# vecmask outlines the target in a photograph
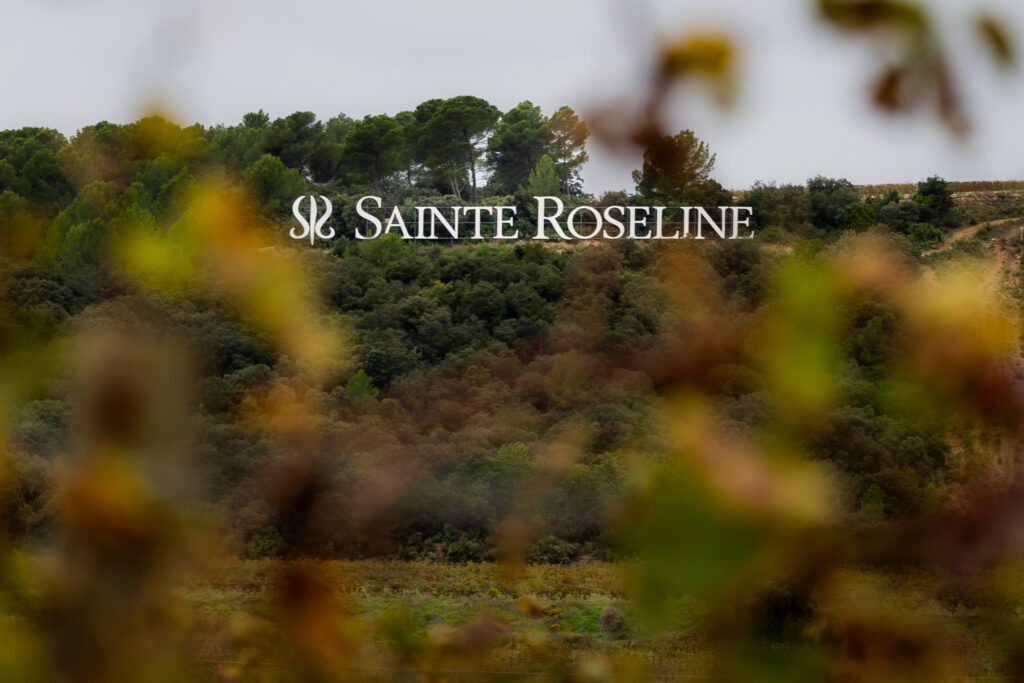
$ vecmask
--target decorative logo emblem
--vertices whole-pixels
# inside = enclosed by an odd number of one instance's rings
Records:
[[[315,195],[303,195],[295,199],[292,209],[293,214],[301,226],[302,232],[298,232],[300,228],[292,228],[289,234],[292,239],[304,239],[308,237],[312,246],[316,239],[332,239],[335,235],[334,228],[327,228],[327,232],[322,229],[333,212],[332,202],[324,196],[320,196],[326,206],[326,211],[323,215],[318,217],[318,203]],[[300,203],[308,197],[310,204],[308,221],[300,212]]]

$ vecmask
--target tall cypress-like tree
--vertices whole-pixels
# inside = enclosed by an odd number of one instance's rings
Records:
[[[534,170],[530,173],[526,187],[527,193],[533,196],[548,196],[557,194],[561,188],[561,181],[557,173],[556,168],[550,156],[545,154],[541,158]]]
[[[582,193],[582,182],[580,171],[589,158],[584,147],[589,136],[589,130],[585,122],[579,119],[572,107],[563,106],[551,116],[549,123],[552,135],[551,154],[555,169],[558,174],[562,193],[569,195],[577,195]]]
[[[673,136],[665,136],[644,150],[642,170],[632,172],[638,193],[644,196],[674,202],[684,202],[695,195],[702,195],[714,166],[716,158],[710,151],[706,143],[698,139],[691,130],[684,130]]]

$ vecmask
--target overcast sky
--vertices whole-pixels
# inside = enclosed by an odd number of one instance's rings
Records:
[[[888,120],[870,109],[866,92],[878,62],[868,46],[834,33],[814,20],[811,0],[520,0],[498,3],[479,0],[373,0],[365,2],[230,0],[1,0],[3,36],[0,46],[0,128],[46,125],[69,134],[96,121],[128,122],[158,102],[181,123],[236,123],[245,112],[262,108],[275,117],[307,109],[325,119],[341,112],[353,117],[411,109],[424,99],[469,94],[483,97],[504,111],[527,98],[549,113],[567,103],[583,116],[596,107],[634,95],[658,43],[668,38],[701,27],[728,28],[742,48],[739,104],[725,113],[694,94],[673,101],[673,126],[692,128],[718,155],[715,177],[728,187],[742,190],[757,180],[800,183],[817,174],[846,177],[856,183],[913,182],[936,173],[955,180],[1024,179],[1024,79],[1021,72],[998,74],[985,60],[968,27],[976,2],[935,1],[946,43],[954,51],[975,131],[966,143],[955,142],[931,116]],[[592,143],[584,177],[587,190],[632,189],[630,171],[639,165],[639,154],[616,156]],[[1016,35],[1024,35],[1024,4],[1017,0],[989,0],[985,6],[1007,18]]]

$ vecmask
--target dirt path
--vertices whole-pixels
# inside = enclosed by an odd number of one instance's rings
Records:
[[[984,240],[985,258],[982,275],[982,300],[991,299],[1000,303],[1018,328],[1016,335],[1021,335],[1018,321],[1021,304],[1015,297],[1013,292],[1022,271],[1022,243],[1020,230],[1024,223],[1021,218],[1009,218],[957,230],[943,247],[933,251],[949,250],[957,239],[970,239],[986,226],[1000,227]],[[1009,430],[1001,436],[997,449],[990,454],[989,471],[988,477],[993,485],[998,486],[1006,482],[1016,481],[1020,476],[1022,442],[1019,432]],[[1004,360],[1004,368],[1012,388],[1012,394],[1018,404],[1024,400],[1024,360],[1019,353],[1007,354]],[[932,270],[930,279],[935,279],[935,274]]]
[[[986,227],[1002,225],[1021,220],[1018,218],[1004,218],[961,228],[957,230],[940,246],[934,249],[922,252],[922,256],[926,256],[950,249],[957,240],[964,239],[969,239],[973,237],[981,230]],[[993,238],[1005,236],[1001,233]]]

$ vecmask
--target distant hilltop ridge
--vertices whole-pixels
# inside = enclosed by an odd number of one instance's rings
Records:
[[[1000,194],[1007,194],[1017,197],[1024,196],[1024,180],[1009,180],[997,181],[946,181],[948,187],[954,195],[954,199],[959,199],[964,203],[989,203],[983,200],[997,200]],[[907,182],[905,183],[856,184],[852,186],[863,196],[875,196],[884,195],[894,191],[903,196],[913,195],[918,189],[918,182]],[[731,190],[734,197],[738,199],[744,196],[749,190]],[[806,186],[806,183],[800,183],[799,186]],[[778,185],[784,185],[787,183],[774,183]]]
[[[1005,181],[947,181],[948,188],[955,194],[979,192],[1013,192],[1024,193],[1024,180],[1009,180]],[[867,195],[885,194],[893,190],[903,194],[912,194],[917,191],[918,185],[915,181],[911,183],[903,183],[860,185],[854,185],[862,194]]]

